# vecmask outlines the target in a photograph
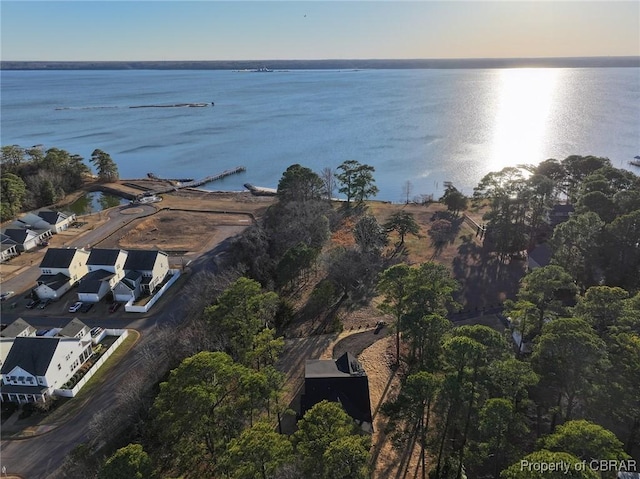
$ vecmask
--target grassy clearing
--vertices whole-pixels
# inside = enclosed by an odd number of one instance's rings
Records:
[[[65,421],[79,411],[90,397],[97,387],[103,383],[111,368],[117,364],[130,350],[136,342],[140,336],[138,332],[133,330],[129,330],[129,334],[118,348],[98,370],[79,392],[77,396],[66,401],[64,405],[55,409],[52,413],[47,416],[46,421],[50,423]]]

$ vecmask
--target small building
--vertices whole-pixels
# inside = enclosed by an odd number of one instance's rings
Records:
[[[141,291],[141,286],[143,278],[142,273],[135,271],[128,271],[125,276],[113,289],[113,295],[114,301],[126,303],[131,300],[139,298]]]
[[[72,213],[64,213],[56,211],[46,210],[42,210],[37,213],[38,218],[39,217],[47,223],[54,234],[68,229],[69,225],[76,220],[76,214]]]
[[[551,209],[548,214],[549,222],[551,228],[555,228],[559,224],[564,222],[568,220],[575,210],[572,204],[559,203],[554,205]]]
[[[91,340],[90,328],[77,318],[73,318],[67,325],[58,332],[58,336],[62,337],[75,338],[81,340]]]
[[[4,262],[13,257],[19,255],[18,247],[17,243],[8,236],[3,233],[0,236],[0,262]]]
[[[352,354],[347,352],[335,360],[307,360],[305,366],[305,374],[304,393],[301,399],[301,411],[302,415],[316,404],[324,400],[340,403],[344,409],[356,422],[362,429],[368,432],[373,432],[372,418],[369,391],[368,378],[362,366]]]
[[[40,229],[36,230],[24,227],[25,228],[10,227],[4,230],[3,234],[14,242],[15,242],[17,251],[28,251],[37,247],[51,235],[50,230],[44,230]]]
[[[87,274],[80,282],[77,292],[79,301],[92,303],[96,303],[106,296],[118,282],[117,277],[115,274],[109,271],[98,269]]]
[[[21,337],[36,336],[36,329],[30,325],[22,318],[18,318],[12,323],[0,332],[0,337],[11,338]]]

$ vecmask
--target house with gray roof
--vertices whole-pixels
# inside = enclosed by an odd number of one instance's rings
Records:
[[[38,218],[39,217],[47,223],[51,229],[53,233],[58,233],[67,229],[71,223],[73,223],[76,219],[76,214],[72,213],[64,213],[57,211],[46,210],[42,210],[37,213]]]
[[[140,273],[142,277],[140,285],[141,291],[146,294],[152,294],[155,289],[163,282],[170,270],[169,258],[167,253],[156,250],[128,250],[128,255],[124,266],[125,272],[133,274]]]
[[[5,359],[0,370],[2,381],[0,385],[0,400],[19,403],[42,402],[54,393],[55,389],[61,388],[93,354],[91,339],[86,341],[75,338],[51,337],[16,337]]]
[[[0,262],[3,262],[15,256],[19,256],[19,252],[17,247],[17,243],[8,236],[3,233],[0,236]]]
[[[36,329],[29,324],[22,318],[18,318],[12,323],[0,332],[0,337],[11,338],[32,336],[36,336]]]
[[[73,318],[67,325],[58,332],[58,336],[63,337],[75,338],[81,340],[91,340],[90,333],[90,328],[77,318]]]
[[[77,290],[78,300],[83,302],[96,303],[106,296],[118,283],[117,276],[113,273],[109,271],[99,269],[90,272],[81,280]]]
[[[48,299],[57,300],[83,278],[87,274],[89,270],[86,263],[89,257],[89,253],[83,249],[67,248],[48,248],[39,266],[41,274],[37,281],[37,285],[35,291],[38,297],[42,300]]]
[[[27,251],[33,249],[45,241],[47,237],[51,236],[51,230],[33,229],[25,227],[20,228],[16,227],[9,227],[4,230],[3,234],[17,244],[16,245],[17,251]]]
[[[127,251],[119,249],[112,249],[94,248],[89,252],[89,256],[86,263],[89,273],[82,278],[78,290],[78,300],[85,302],[98,302],[111,291],[124,278],[125,274],[124,266],[128,255]]]

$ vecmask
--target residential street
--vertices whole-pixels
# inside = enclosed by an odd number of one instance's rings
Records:
[[[0,445],[0,462],[6,469],[8,474],[16,474],[26,479],[43,479],[55,477],[55,472],[63,463],[65,458],[74,447],[87,439],[88,423],[96,414],[112,406],[114,402],[112,396],[118,385],[121,378],[134,368],[137,360],[137,353],[145,343],[149,341],[156,327],[182,321],[186,300],[176,291],[169,290],[166,298],[161,299],[148,315],[125,314],[120,312],[116,315],[100,315],[92,314],[87,317],[79,316],[89,327],[120,328],[136,329],[140,334],[140,339],[130,352],[111,369],[105,378],[104,383],[99,386],[73,419],[42,435],[33,438],[16,440],[3,440]],[[138,214],[123,216],[119,207],[109,212],[109,220],[96,229],[88,232],[68,246],[86,246],[97,242],[118,230],[124,222],[152,213],[155,209],[150,206],[143,206]],[[59,316],[43,316],[38,309],[26,315],[23,310],[9,310],[3,311],[2,323],[9,323],[21,315],[35,327],[59,327],[64,325],[75,315]],[[227,241],[221,241],[216,248],[196,257],[189,265],[186,281],[201,271],[216,271],[214,258],[226,249]],[[3,290],[13,290],[19,293],[29,289],[35,282],[39,274],[38,266],[34,265],[27,270],[3,283]],[[244,228],[238,228],[237,232]]]

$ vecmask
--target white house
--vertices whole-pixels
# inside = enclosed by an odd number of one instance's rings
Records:
[[[89,271],[104,270],[112,273],[117,276],[119,280],[123,278],[125,273],[124,268],[128,255],[128,252],[120,249],[109,249],[95,248],[90,251],[90,253],[86,263]]]
[[[37,330],[26,322],[23,318],[18,318],[12,323],[0,332],[0,337],[9,338],[35,336]]]
[[[50,230],[35,230],[28,228],[9,227],[3,231],[4,235],[16,243],[16,247],[18,251],[27,251],[33,249],[46,240],[47,237],[51,236]]]
[[[111,292],[120,281],[124,278],[125,274],[124,266],[128,255],[127,251],[116,249],[104,249],[96,248],[91,250],[87,262],[87,266],[90,272],[81,280],[78,290],[78,300],[85,302],[99,302],[107,293]]]
[[[75,338],[84,341],[91,340],[90,328],[77,318],[73,318],[68,324],[57,333],[58,336],[63,337]]]
[[[0,236],[0,262],[3,262],[19,254],[16,242],[6,235],[3,232]]]
[[[40,264],[41,275],[37,280],[37,284],[35,291],[40,299],[48,299],[57,300],[88,273],[87,261],[90,253],[82,249],[64,248],[49,248]]]
[[[150,294],[164,281],[170,269],[169,260],[167,253],[155,250],[128,250],[128,256],[124,268],[127,273],[139,272],[142,276],[142,280],[140,286],[143,293]]]
[[[19,337],[14,340],[11,348],[0,370],[2,377],[2,383],[0,387],[0,400],[5,401],[22,403],[44,401],[53,393],[54,389],[61,388],[93,354],[91,339],[85,340],[76,338],[56,337]]]
[[[72,213],[67,214],[60,212],[56,211],[44,210],[40,210],[37,214],[40,218],[46,222],[54,233],[58,233],[67,229],[71,223],[73,223],[76,219],[76,214]]]
[[[135,271],[130,271],[125,274],[125,277],[112,289],[114,301],[125,303],[132,299],[137,299],[140,295],[142,290],[141,286],[143,278],[142,273]]]

